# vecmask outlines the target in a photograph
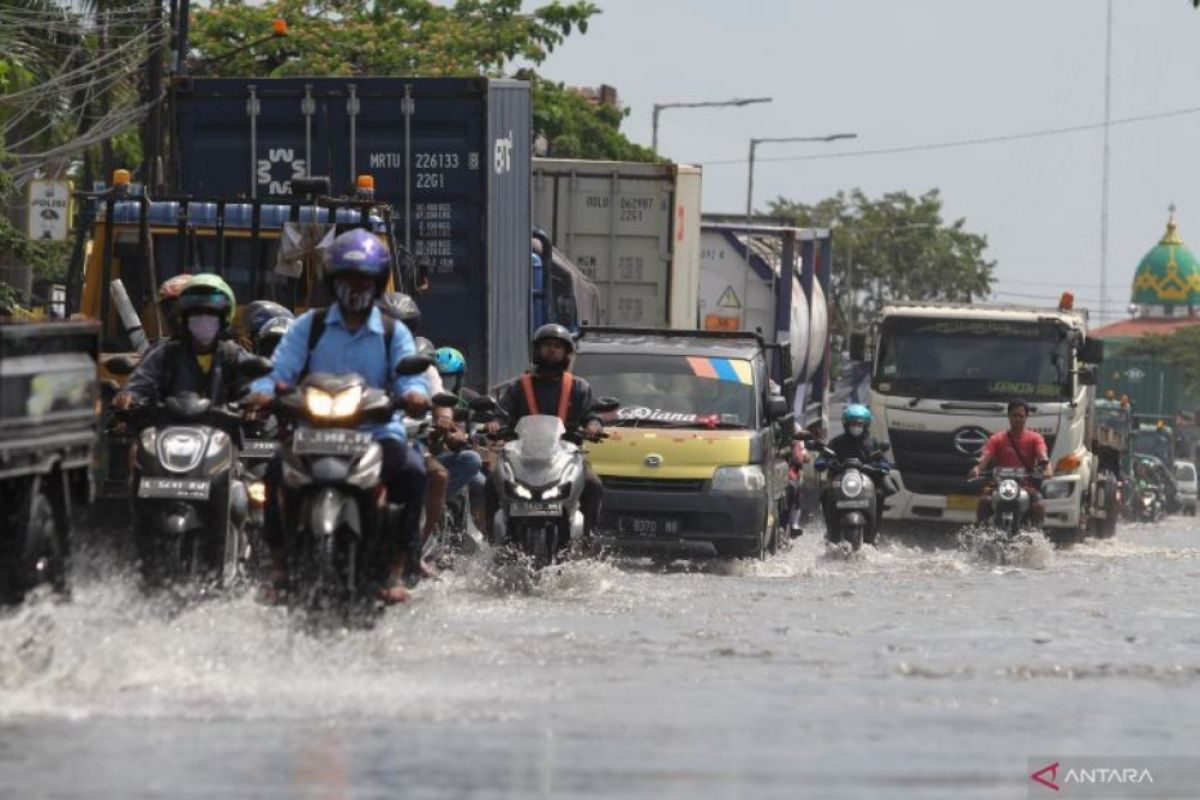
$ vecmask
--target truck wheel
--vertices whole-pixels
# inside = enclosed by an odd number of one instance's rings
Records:
[[[23,528],[23,546],[18,568],[20,572],[20,591],[26,591],[44,583],[58,590],[65,588],[65,572],[63,560],[62,533],[59,528],[54,510],[45,494],[40,490],[32,497]]]

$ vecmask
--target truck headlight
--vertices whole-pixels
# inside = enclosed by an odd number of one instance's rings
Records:
[[[1075,481],[1055,480],[1045,481],[1042,488],[1042,492],[1045,499],[1061,499],[1069,497],[1072,493]]]
[[[756,465],[733,467],[721,467],[714,472],[712,482],[712,491],[719,493],[754,493],[764,490],[766,482],[764,474],[760,466]]]

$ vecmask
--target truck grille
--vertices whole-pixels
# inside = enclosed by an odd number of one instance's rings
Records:
[[[624,491],[668,492],[677,493],[700,493],[704,490],[705,481],[701,480],[677,479],[660,479],[629,477],[605,477],[601,479],[605,488]]]
[[[905,488],[911,492],[937,495],[960,494],[977,494],[981,486],[977,483],[969,483],[965,476],[976,461],[977,457],[960,453],[954,445],[954,432],[933,432],[904,430],[889,428],[888,434],[892,448],[889,456],[899,471]],[[1048,452],[1053,452],[1054,436],[1045,436]]]

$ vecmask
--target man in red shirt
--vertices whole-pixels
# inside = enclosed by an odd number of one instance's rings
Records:
[[[975,478],[994,463],[998,468],[1022,468],[1033,474],[1040,470],[1044,479],[1049,480],[1052,476],[1046,444],[1041,434],[1025,429],[1029,408],[1022,399],[1008,402],[1007,411],[1010,426],[1009,430],[993,434],[985,444],[978,462],[970,471],[970,477]],[[1030,518],[1035,525],[1040,525],[1044,518],[1044,506],[1039,492],[1032,486],[1027,485],[1026,489],[1030,496]],[[988,487],[980,497],[977,514],[979,521],[986,521],[990,511],[990,499],[992,487]]]

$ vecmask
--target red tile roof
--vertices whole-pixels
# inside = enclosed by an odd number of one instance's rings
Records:
[[[1124,338],[1136,338],[1149,334],[1167,335],[1180,328],[1196,325],[1200,325],[1200,317],[1179,317],[1175,318],[1138,318],[1119,321],[1089,332],[1092,337],[1105,339]]]

